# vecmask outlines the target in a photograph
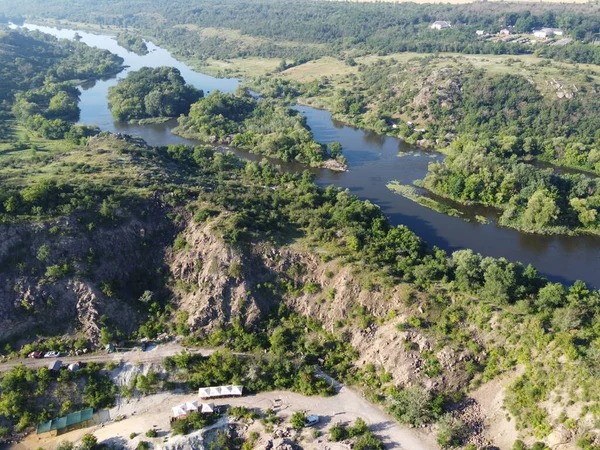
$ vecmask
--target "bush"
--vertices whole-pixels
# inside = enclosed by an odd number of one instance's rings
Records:
[[[152,438],[156,438],[157,436],[158,435],[156,430],[154,429],[150,429],[145,433],[146,437]]]
[[[146,450],[150,449],[151,446],[149,442],[145,441],[140,441],[137,446],[136,449],[137,450]]]
[[[456,447],[461,445],[466,436],[466,428],[463,421],[459,419],[455,421],[450,414],[446,414],[439,420],[439,428],[437,436],[437,442],[442,447]]]
[[[306,415],[304,411],[298,411],[293,413],[290,419],[290,423],[294,429],[298,430],[302,429],[305,425],[306,417]]]
[[[6,438],[10,433],[10,429],[6,427],[0,427],[0,439]]]
[[[330,440],[333,442],[338,442],[346,438],[347,433],[345,427],[339,423],[337,423],[331,427],[329,431]]]
[[[83,436],[81,443],[78,447],[78,450],[95,450],[97,446],[97,438],[93,435],[88,433]]]
[[[133,432],[131,434],[130,432],[129,439],[134,439],[137,435],[137,433]]]
[[[350,437],[354,437],[362,435],[368,432],[369,430],[368,426],[365,421],[361,418],[359,416],[355,422],[354,426],[349,428],[348,431]]]

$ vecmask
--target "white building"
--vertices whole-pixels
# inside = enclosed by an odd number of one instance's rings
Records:
[[[436,21],[429,27],[432,29],[440,30],[442,29],[449,28],[451,27],[451,23],[446,21]]]
[[[504,35],[509,35],[511,34],[511,30],[507,28],[500,30],[499,34]]]
[[[543,29],[536,30],[535,29],[533,33],[535,37],[544,38],[546,38],[552,36],[563,36],[564,34],[563,30],[556,28],[541,28]]]
[[[477,30],[476,33],[477,34],[475,35],[482,36],[486,33],[485,32],[484,30]]]

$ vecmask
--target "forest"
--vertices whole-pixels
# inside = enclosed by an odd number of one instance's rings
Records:
[[[126,78],[119,81],[117,85],[110,88],[108,96],[109,107],[114,118],[120,121],[139,121],[147,119],[161,119],[177,117],[182,114],[188,114],[190,106],[204,95],[202,91],[186,84],[178,69],[167,67],[151,68],[145,67],[137,71],[128,73]]]
[[[121,71],[123,67],[121,58],[107,51],[89,47],[84,44],[75,41],[59,40],[49,35],[38,32],[14,31],[0,31],[0,76],[2,80],[0,87],[0,100],[11,100],[12,95],[18,90],[24,90],[42,86],[45,82],[58,83],[66,81],[83,81],[115,74]]]
[[[582,42],[576,46],[557,47],[546,51],[549,57],[575,59],[579,62],[598,62],[598,47],[592,44],[598,37],[600,22],[593,5],[562,5],[540,4],[528,9],[518,5],[504,4],[485,9],[475,4],[458,5],[322,2],[252,0],[248,2],[229,0],[221,2],[217,8],[210,0],[178,2],[176,6],[166,0],[157,1],[150,4],[140,0],[132,2],[99,2],[88,0],[73,5],[69,0],[61,0],[20,2],[15,0],[7,0],[0,8],[0,14],[22,14],[121,27],[133,27],[152,37],[158,42],[175,50],[178,56],[200,60],[210,56],[221,59],[252,55],[300,60],[346,51],[353,54],[407,52],[458,52],[470,54],[509,54],[532,53],[537,48],[516,43],[495,42],[473,39],[476,29],[485,29],[494,34],[508,26],[514,26],[516,32],[530,31],[537,27],[561,27],[569,35]],[[271,40],[254,47],[239,47],[217,37],[204,38],[182,24],[204,27],[216,27],[239,30],[244,34]],[[435,20],[446,20],[456,25],[450,30],[444,30],[443,39],[428,26]],[[327,44],[320,47],[301,45],[283,45],[280,41],[310,44]],[[163,23],[157,23],[149,12],[160,15]],[[127,14],[114,14],[115,9],[127,10]]]

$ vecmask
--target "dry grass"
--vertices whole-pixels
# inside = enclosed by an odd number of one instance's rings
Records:
[[[342,61],[338,59],[330,57],[324,57],[317,60],[311,61],[301,65],[293,67],[281,73],[281,76],[303,82],[310,81],[324,77],[335,78],[341,77],[358,71],[358,68],[349,66]]]
[[[225,60],[218,60],[210,59],[196,66],[197,70],[204,73],[218,77],[227,77],[246,78],[264,75],[273,72],[278,65],[280,64],[281,60],[276,58],[254,58],[236,58]]]

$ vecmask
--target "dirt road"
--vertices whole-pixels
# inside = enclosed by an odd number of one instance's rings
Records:
[[[87,355],[59,357],[57,358],[25,359],[21,358],[8,360],[0,363],[0,372],[8,371],[17,365],[22,364],[29,368],[47,367],[52,362],[58,359],[64,364],[69,364],[77,362],[90,362],[107,363],[111,361],[117,362],[122,361],[126,363],[160,363],[165,357],[174,355],[184,350],[184,347],[177,343],[169,343],[151,347],[144,351],[137,349],[127,352],[109,353],[98,353]],[[191,353],[200,353],[206,356],[214,352],[216,349],[185,349]]]

